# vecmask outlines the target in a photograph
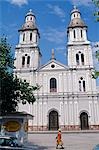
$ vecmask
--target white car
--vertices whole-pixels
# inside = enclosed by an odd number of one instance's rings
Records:
[[[97,145],[92,149],[95,150],[99,150],[99,144]]]
[[[21,149],[19,150],[23,149],[21,144],[20,146],[17,141],[17,138],[16,137],[4,136],[0,136],[0,150],[3,149],[3,150],[10,149],[8,150],[12,149],[14,150],[17,149]]]

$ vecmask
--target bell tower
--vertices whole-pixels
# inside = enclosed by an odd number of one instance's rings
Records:
[[[79,10],[74,6],[74,8],[71,12],[71,19],[67,30],[68,40],[67,46],[68,48],[68,64],[70,68],[80,67],[81,68],[86,68],[90,67],[93,68],[92,53],[91,44],[90,46],[90,41],[88,41],[87,32],[87,27],[83,20],[81,18],[81,14]]]
[[[40,36],[39,31],[36,24],[36,18],[34,14],[31,9],[30,9],[28,13],[26,14],[25,18],[25,22],[22,26],[21,29],[18,30],[20,35],[19,36],[19,44],[16,46],[15,55],[16,60],[15,61],[16,72],[20,71],[21,69],[21,73],[23,70],[23,72],[27,70],[35,70],[39,67],[40,63],[40,59],[41,55],[39,47],[39,42]]]

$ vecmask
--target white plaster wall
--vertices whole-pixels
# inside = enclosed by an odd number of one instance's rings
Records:
[[[32,32],[33,34],[33,39],[34,40],[30,41],[30,32],[32,31],[25,31],[25,35],[26,39],[23,43],[23,33],[21,32],[20,31],[19,44],[16,49],[15,55],[16,59],[15,64],[18,77],[22,78],[23,80],[25,79],[32,85],[36,85],[37,82],[40,87],[40,90],[35,92],[36,100],[36,102],[32,105],[34,106],[27,104],[28,105],[23,105],[19,104],[19,110],[24,111],[30,113],[35,116],[34,117],[33,121],[29,122],[31,124],[29,125],[40,126],[47,126],[48,124],[48,116],[50,111],[54,109],[58,111],[59,117],[59,125],[79,125],[80,121],[79,117],[81,112],[83,111],[87,111],[88,112],[90,124],[99,124],[99,100],[96,99],[89,95],[87,94],[94,93],[96,90],[96,85],[95,80],[91,78],[91,71],[90,67],[93,67],[92,52],[91,48],[90,43],[87,39],[86,29],[84,27],[83,30],[83,36],[81,39],[81,28],[76,28],[75,27],[77,39],[76,37],[74,40],[73,29],[69,29],[69,40],[67,44],[68,44],[68,67],[71,67],[67,71],[66,66],[64,66],[59,64],[54,62],[56,61],[52,61],[55,66],[54,70],[51,66],[52,62],[41,69],[37,71],[34,71],[35,68],[36,70],[39,66],[40,57],[39,53],[38,48],[30,48],[33,47],[38,46],[38,41],[36,44],[36,39],[37,31]],[[85,64],[84,66],[77,66],[76,63],[76,54],[80,51],[84,54],[84,58]],[[30,66],[31,67],[27,68],[28,67],[22,68],[22,56],[27,53],[30,57]],[[57,82],[57,93],[50,93],[50,79],[52,78],[56,78]],[[78,82],[80,78],[81,77],[85,78],[86,88],[86,92],[79,92],[79,87]],[[77,94],[76,96],[72,95],[72,93]]]

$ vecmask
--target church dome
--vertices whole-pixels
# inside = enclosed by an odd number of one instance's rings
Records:
[[[28,29],[33,30],[37,28],[33,23],[34,22],[29,22],[25,23],[22,27],[21,30],[30,30]]]
[[[33,30],[37,29],[36,23],[34,22],[36,22],[36,18],[34,14],[31,9],[30,9],[28,13],[26,14],[25,18],[25,22],[22,26],[22,27],[19,31],[29,30]]]
[[[71,12],[71,20],[69,25],[68,28],[81,27],[87,27],[84,22],[81,18],[81,13],[80,12],[76,7],[75,5],[74,8]]]
[[[76,18],[72,19],[68,27],[70,28],[79,27],[87,27],[83,21],[79,18]]]

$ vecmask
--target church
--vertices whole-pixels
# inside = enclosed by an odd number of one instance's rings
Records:
[[[68,53],[68,65],[65,65],[56,60],[54,53],[54,49],[52,49],[52,53],[50,58],[48,62],[43,65],[41,63],[41,59],[42,55],[39,47],[40,35],[39,30],[36,24],[36,18],[35,14],[31,10],[26,14],[25,18],[25,22],[19,30],[19,42],[15,49],[15,65],[16,69],[14,70],[14,74],[25,81],[29,82],[31,86],[32,85],[39,85],[41,88],[34,93],[36,100],[33,105],[31,104],[22,105],[20,102],[19,106],[19,110],[24,111],[33,115],[34,116],[33,120],[29,121],[28,126],[29,126],[29,130],[34,131],[40,131],[57,130],[59,127],[63,130],[84,130],[88,129],[93,130],[99,129],[99,96],[97,90],[96,84],[96,80],[92,78],[92,72],[94,71],[91,42],[88,40],[87,33],[87,26],[81,17],[81,14],[78,8],[74,7],[70,14],[70,22],[67,28],[67,34],[68,40],[66,45]]]

